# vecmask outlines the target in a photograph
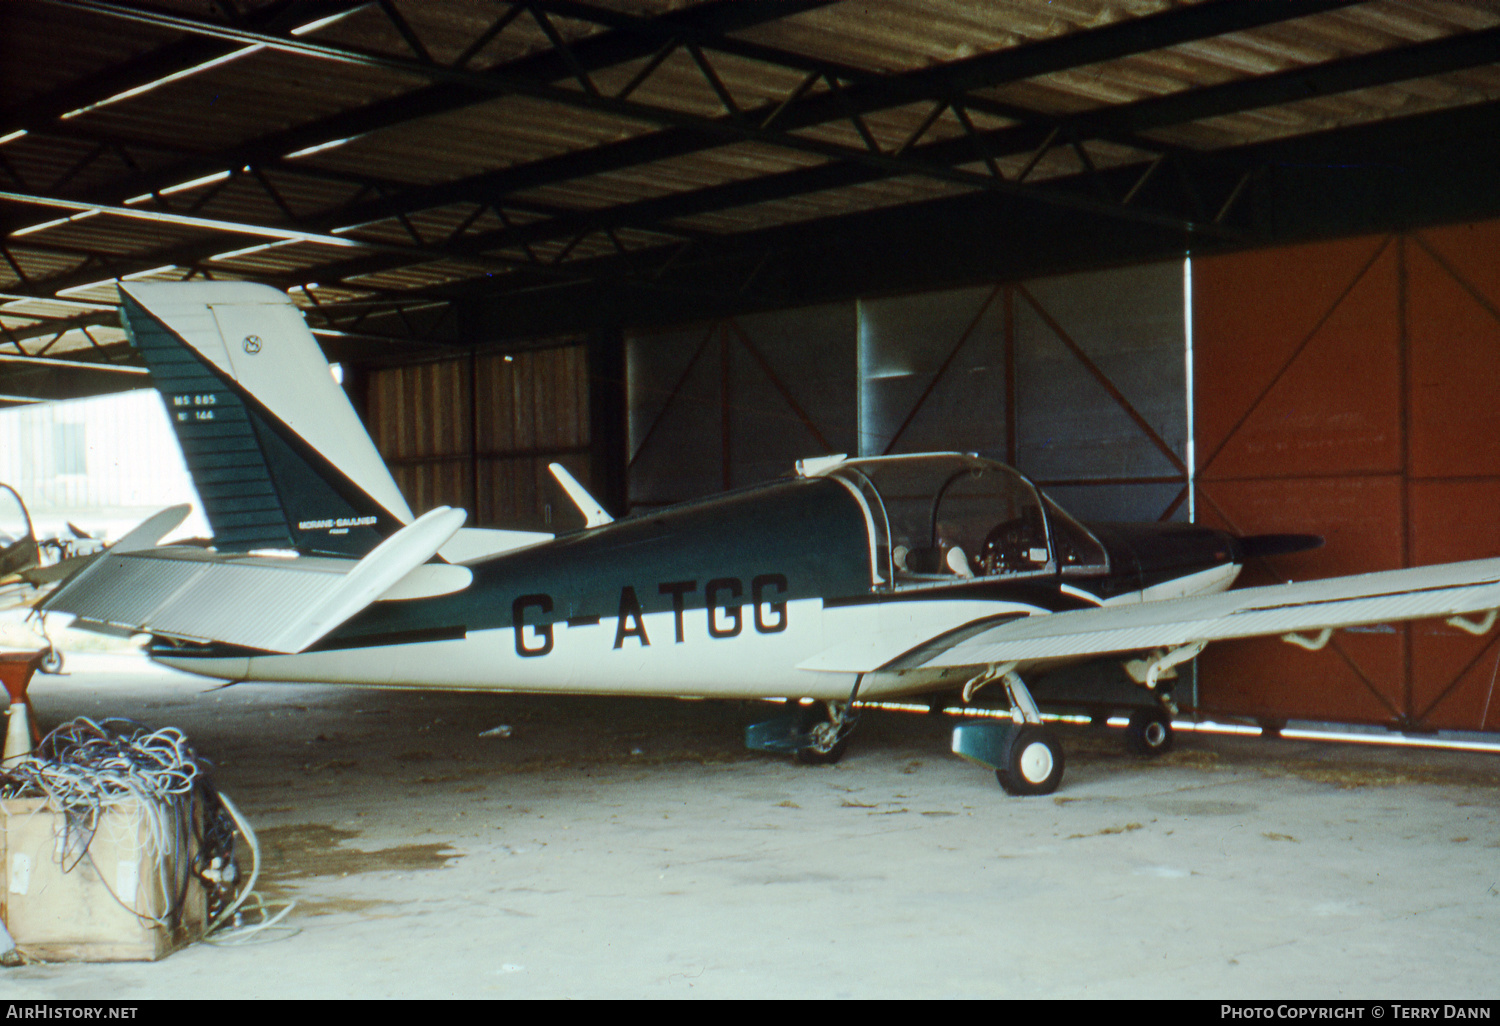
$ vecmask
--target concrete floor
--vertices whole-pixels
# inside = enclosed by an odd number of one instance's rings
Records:
[[[945,754],[950,719],[892,713],[868,714],[842,764],[814,769],[742,749],[740,731],[764,706],[410,692],[249,684],[209,693],[208,683],[119,658],[78,656],[67,678],[38,678],[32,693],[45,726],[76,715],[118,716],[183,728],[259,833],[265,850],[262,894],[299,902],[283,929],[245,946],[194,945],[157,963],[32,965],[0,971],[0,993],[9,999],[332,997],[1104,997],[1482,999],[1500,995],[1500,757],[1179,733],[1177,751],[1151,764],[1124,755],[1117,734],[1082,728],[1067,732],[1069,772],[1055,797],[1008,799],[988,773]],[[509,738],[479,736],[506,723]]]

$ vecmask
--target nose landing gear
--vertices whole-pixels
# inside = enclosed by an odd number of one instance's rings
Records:
[[[825,702],[796,708],[788,713],[771,720],[753,724],[746,728],[745,744],[752,749],[792,755],[797,762],[806,765],[831,765],[838,762],[844,755],[858,718],[852,702]]]

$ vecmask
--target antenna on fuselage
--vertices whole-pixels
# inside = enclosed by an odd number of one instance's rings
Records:
[[[612,523],[614,519],[562,465],[554,462],[549,464],[549,470],[585,518],[587,529]]]
[[[809,478],[821,476],[831,471],[848,459],[847,454],[836,454],[827,456],[804,458],[796,461],[796,471],[799,477]]]

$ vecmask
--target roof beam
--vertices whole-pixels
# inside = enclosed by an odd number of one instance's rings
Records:
[[[1319,0],[1304,4],[1230,3],[1200,4],[933,67],[884,77],[857,71],[855,84],[713,120],[713,124],[744,128],[743,137],[806,151],[809,141],[789,134],[795,130],[917,102],[954,99],[975,89],[993,87],[1057,71],[1301,17],[1342,6],[1357,0]],[[711,149],[727,142],[722,136],[689,126],[667,129],[472,177],[461,181],[412,189],[390,197],[358,204],[334,214],[347,222],[375,221],[426,207],[504,196],[516,191],[558,184],[567,180],[631,168]],[[851,70],[728,39],[713,44],[727,52],[788,67],[808,68],[843,78]],[[1041,115],[965,96],[965,106],[1028,120],[1047,120]],[[560,13],[586,5],[553,3]],[[764,129],[774,116],[775,132]],[[921,173],[909,165],[902,173]],[[838,160],[844,154],[820,153]]]
[[[926,69],[799,99],[796,112],[787,112],[784,104],[753,112],[733,112],[720,118],[704,118],[669,108],[565,88],[516,74],[510,67],[477,74],[404,58],[222,25],[156,10],[94,0],[51,0],[68,6],[364,67],[426,77],[438,84],[472,88],[492,94],[517,93],[556,103],[666,127],[643,138],[643,150],[627,159],[630,164],[647,163],[664,157],[742,141],[754,141],[836,159],[862,159],[873,166],[992,188],[1004,186],[943,167],[923,168],[880,153],[864,153],[795,134],[793,129],[933,97],[1035,76],[1047,72],[1316,13],[1351,3],[1356,0],[1309,0],[1293,5],[1254,3],[1200,4],[1002,51],[934,69]],[[588,164],[567,175],[595,174],[616,166],[624,145],[587,149]],[[558,59],[571,75],[577,55]],[[778,119],[775,131],[763,127],[774,112]]]
[[[978,161],[977,144],[991,159],[1034,152],[1051,136],[1086,142],[1259,109],[1269,105],[1323,96],[1495,63],[1500,50],[1500,28],[1416,44],[1385,53],[1357,57],[1106,108],[1042,124],[1007,127],[911,148],[914,159],[941,165]],[[474,248],[539,242],[594,230],[686,217],[854,185],[890,176],[879,169],[851,161],[831,163],[622,205],[597,212],[579,212],[473,238]],[[1176,156],[1197,161],[1225,160],[1240,166],[1240,160],[1162,146]]]
[[[240,48],[233,43],[189,35],[46,94],[0,110],[0,139],[19,131],[42,131],[49,123],[168,78],[232,54]],[[278,0],[248,12],[242,23],[248,28],[270,31],[289,30],[310,22],[365,6],[371,0]]]
[[[498,340],[589,330],[598,323],[649,325],[842,299],[891,289],[910,290],[1044,274],[1241,248],[1242,243],[1202,239],[1192,242],[1178,233],[1100,224],[1061,208],[997,204],[981,194],[972,194],[776,227],[696,245],[685,255],[675,246],[635,252],[629,268],[621,257],[596,257],[578,265],[594,279],[588,286],[560,286],[516,276],[422,291],[423,295],[484,304],[483,316]],[[1234,220],[1262,246],[1500,216],[1500,195],[1492,189],[1491,168],[1500,165],[1500,102],[1489,103],[1235,148],[1214,164],[1224,183],[1234,183],[1238,166],[1265,168],[1236,207]],[[660,294],[633,285],[660,270],[662,287],[675,284],[679,302],[664,306]],[[743,294],[739,287],[761,265],[768,267]],[[1128,169],[1115,169],[1116,184],[1126,181]]]
[[[1281,5],[1235,3],[1198,5],[980,56],[950,65],[864,82],[757,113],[762,123],[774,114],[778,129],[764,140],[806,150],[810,141],[786,134],[793,129],[927,98],[1026,77],[1285,19],[1290,9]],[[447,186],[410,190],[393,199],[371,201],[320,216],[312,221],[326,228],[405,214],[423,208],[512,190],[663,158],[662,146],[686,145],[690,152],[727,141],[715,135],[708,140],[687,126],[574,155]],[[739,28],[774,13],[783,15],[807,8],[808,4],[706,5],[692,22],[673,17],[627,23],[619,16],[582,4],[553,1],[543,5],[565,16],[604,19],[620,28],[601,40],[585,40],[569,54],[550,53],[506,65],[506,78],[531,75],[559,78],[640,55],[659,39],[686,32],[699,39]],[[467,85],[443,84],[415,94],[274,136],[276,158],[332,132],[369,131],[370,118],[389,119],[396,105],[405,104],[407,117],[432,112],[436,104],[474,101]],[[233,151],[118,186],[116,198],[155,192],[197,172],[265,162],[267,139]],[[933,175],[973,187],[1006,188],[992,176],[956,173],[943,161],[930,168],[912,152],[894,156],[872,153],[865,160],[865,179],[912,173]],[[164,12],[119,9],[116,4],[71,0],[66,5],[181,26],[185,20]],[[1313,0],[1295,7],[1297,17],[1339,6],[1351,0]],[[237,28],[231,34],[242,42],[267,45],[265,34]],[[228,28],[193,21],[199,32],[228,32]],[[729,10],[759,9],[756,17],[730,16]],[[836,159],[847,154],[814,145],[823,155]],[[1129,211],[1130,219],[1150,219],[1150,215]],[[440,100],[432,93],[458,93]],[[747,120],[734,113],[728,122]],[[1088,202],[1067,197],[1062,202]]]
[[[1500,29],[1420,43],[1377,55],[1364,55],[1291,71],[1120,105],[1063,119],[1052,124],[1013,126],[910,148],[907,159],[917,164],[948,165],[976,161],[976,141],[991,158],[1036,151],[1051,136],[1087,140],[1136,130],[1153,129],[1253,109],[1290,98],[1326,95],[1490,63],[1500,48]],[[653,225],[665,221],[854,185],[903,173],[906,165],[875,166],[851,159],[640,201],[597,211],[578,212],[459,239],[441,248],[449,256],[470,258],[486,252],[625,227]],[[1119,204],[1105,202],[1086,192],[1050,183],[1002,187],[1006,195],[1094,212],[1106,210],[1146,222],[1187,224],[1196,216],[1183,209],[1154,219],[1128,205],[1137,198],[1129,188],[1118,190]],[[349,275],[369,274],[401,265],[400,254],[357,257],[309,269],[308,280],[331,281]],[[1246,171],[1241,159],[1180,152],[1176,156],[1195,163],[1219,160]],[[459,200],[442,186],[434,188],[451,203]]]
[[[0,317],[12,317],[23,318],[35,323],[4,329],[4,334],[0,338],[0,343],[11,342],[55,335],[82,328],[98,326],[120,328],[119,315],[112,309],[108,311],[94,311],[61,318],[41,318],[31,314],[9,314],[0,310]]]
[[[363,273],[427,259],[473,258],[487,249],[531,239],[576,237],[578,233],[683,216],[899,174],[924,172],[924,165],[944,166],[974,161],[976,139],[994,154],[1010,146],[1013,153],[1038,146],[1050,127],[1018,126],[944,142],[911,147],[904,162],[893,156],[844,150],[844,158],[815,168],[638,204],[632,204],[598,213],[564,216],[555,225],[550,222],[458,240],[448,246],[390,253],[308,269],[305,280],[327,281],[343,274]],[[1327,92],[1373,84],[1384,66],[1387,81],[1421,75],[1470,63],[1489,63],[1496,41],[1487,38],[1471,44],[1469,36],[1459,36],[1403,50],[1399,61],[1387,54],[1373,55],[1272,76],[1125,105],[1068,119],[1070,130],[1085,137],[1110,135],[1140,127],[1160,127],[1176,117],[1189,120],[1263,103],[1278,90],[1304,96],[1310,88]],[[1064,205],[1094,213],[1123,207],[1050,187],[989,185],[989,176],[966,173],[965,184],[979,184],[1022,198]],[[1178,9],[1156,17],[1179,17],[1200,7],[1253,9],[1263,18],[1272,10],[1284,19],[1294,7],[1299,17],[1309,13],[1307,5],[1228,4]],[[456,201],[456,196],[428,193],[417,207]],[[934,70],[960,69],[966,75],[978,74],[970,60]],[[1162,218],[1149,212],[1126,211],[1125,215],[1158,224]],[[1049,46],[1088,36],[1109,30],[1096,30],[1032,46]],[[326,214],[299,223],[304,231],[330,217]],[[1179,214],[1165,220],[1182,227],[1191,220]],[[145,266],[168,262],[190,263],[186,260],[167,261],[157,254]],[[996,58],[1013,51],[1003,51],[972,60]],[[593,158],[612,146],[588,151]],[[815,98],[826,105],[831,99],[822,93]],[[904,102],[910,94],[898,91],[894,95]],[[552,9],[571,5],[553,3],[545,5]],[[1033,60],[1022,67],[1041,67]],[[1431,47],[1422,54],[1406,52]],[[497,185],[492,179],[485,184],[492,189]],[[935,69],[924,69],[918,74],[929,74]],[[551,281],[563,280],[563,276],[553,275]],[[529,273],[522,280],[535,280]],[[1115,45],[1123,45],[1124,35]]]
[[[0,406],[31,401],[55,401],[80,398],[147,387],[149,373],[145,367],[103,363],[99,351],[90,349],[91,360],[22,356],[0,353]],[[121,345],[122,356],[128,350]]]
[[[500,79],[544,84],[572,77],[572,65],[554,50],[523,57],[480,72],[395,58],[372,58],[378,65],[432,78],[435,84],[255,139],[213,154],[192,156],[169,166],[116,181],[107,194],[87,197],[108,203],[160,190],[213,173],[249,166],[263,168],[277,166],[292,173],[318,172],[285,157],[334,142],[487,101],[509,91]],[[612,17],[616,29],[570,44],[572,60],[586,70],[595,71],[652,55],[664,35],[687,34],[696,38],[747,28],[825,5],[833,0],[765,0],[751,4],[738,0],[714,0],[655,18]],[[249,28],[183,18],[142,8],[83,0],[43,0],[63,7],[158,24],[189,32],[189,40],[225,53],[241,45],[270,45],[270,40],[299,45],[298,52],[355,61],[359,52],[283,35],[265,34]],[[58,124],[55,120],[50,124],[36,123],[35,131],[95,140],[96,136],[75,125]],[[0,233],[19,226],[0,223]]]
[[[1266,4],[1215,4],[1186,8],[986,55],[935,70],[929,69],[836,91],[837,97],[822,96],[776,106],[770,113],[758,112],[762,118],[779,117],[774,134],[744,123],[755,119],[733,114],[726,119],[688,119],[699,124],[750,130],[767,141],[790,140],[794,148],[814,149],[836,159],[842,157],[864,165],[864,177],[885,177],[895,174],[924,174],[1016,195],[1020,188],[986,175],[955,171],[948,165],[926,159],[926,152],[897,155],[858,152],[814,143],[785,133],[791,128],[907,102],[921,94],[1013,80],[1069,66],[1076,62],[1104,59],[1287,18],[1287,9]],[[624,156],[626,164],[660,160],[662,137],[672,135],[696,149],[726,141],[713,131],[707,141],[693,127],[651,134],[643,143],[635,140],[586,151],[584,160],[572,155],[538,162],[516,171],[464,183],[466,189],[501,190],[526,184],[512,180],[518,175],[539,175],[544,182],[595,172]],[[408,193],[403,202],[378,201],[338,213],[362,219],[401,215],[423,207],[456,201],[451,189],[440,187]],[[569,58],[547,54],[556,64],[551,73],[562,78],[584,66],[580,61],[605,62],[625,56],[624,43],[608,38],[581,58],[582,43]],[[1026,189],[1028,193],[1049,201],[1154,224],[1160,217],[1148,211],[1128,210],[1085,198],[1065,196],[1052,197]],[[68,0],[67,5],[178,26],[191,20],[164,13],[133,9],[122,12],[117,6],[92,0]],[[638,56],[647,37],[654,39],[683,27],[666,19],[655,19],[646,30],[637,22],[631,53]],[[190,22],[208,34],[227,33],[240,41],[265,43],[265,34]],[[166,253],[151,254],[151,261],[185,263],[210,256],[205,247],[189,247],[169,261]],[[1298,16],[1341,5],[1349,0],[1313,0],[1296,8]],[[327,212],[319,217],[302,221],[299,230],[308,232],[314,225],[329,229],[338,218]],[[298,50],[322,54],[330,48],[293,39],[282,42]],[[308,141],[293,130],[277,137],[278,148]],[[735,5],[734,9],[759,8],[763,18],[768,8],[804,9],[809,5]],[[716,4],[708,11],[719,19],[712,27],[719,32],[732,27]],[[412,261],[392,253],[375,265],[389,267]],[[474,255],[493,240],[477,246],[468,243],[450,255]],[[256,157],[242,148],[230,155],[233,166]],[[579,4],[553,3],[559,13],[582,14]],[[132,192],[151,183],[134,181],[116,191]],[[205,169],[179,166],[172,177]],[[411,64],[403,59],[371,58],[384,63]],[[689,27],[701,37],[706,27],[696,24]],[[519,61],[505,66],[512,78]],[[353,125],[340,123],[335,130],[350,131]],[[484,96],[495,87],[486,77]],[[472,86],[472,73],[460,78]],[[321,124],[323,135],[331,127],[326,121]],[[362,59],[346,51],[344,59]],[[214,159],[222,165],[225,154]],[[449,83],[434,90],[457,86]]]

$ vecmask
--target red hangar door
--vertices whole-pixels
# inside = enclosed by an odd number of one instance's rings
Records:
[[[1500,555],[1500,221],[1206,258],[1192,263],[1197,519],[1242,533],[1307,532],[1325,535],[1324,549],[1265,561],[1246,570],[1241,584],[1261,584]],[[1297,718],[1387,725],[1409,731],[1500,729],[1500,628],[1478,638],[1441,622],[1337,631],[1324,649],[1312,653],[1271,639],[1212,645],[1199,661],[1199,705],[1205,713],[1276,721]]]

